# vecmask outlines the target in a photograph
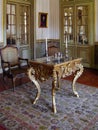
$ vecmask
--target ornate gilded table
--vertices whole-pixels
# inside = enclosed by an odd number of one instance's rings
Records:
[[[38,80],[43,81],[47,80],[48,78],[52,76],[53,77],[52,84],[52,108],[54,113],[56,113],[57,112],[56,107],[55,96],[56,90],[60,88],[60,79],[73,74],[73,73],[75,74],[72,84],[73,93],[78,97],[79,97],[79,95],[77,91],[76,90],[76,85],[75,87],[76,80],[80,77],[83,72],[83,65],[81,63],[82,59],[81,58],[73,59],[65,59],[67,58],[56,59],[53,57],[49,57],[49,60],[47,60],[47,57],[43,57],[45,58],[39,58],[35,60],[30,60],[29,62],[31,67],[30,68],[28,71],[28,73],[30,80],[34,83],[38,90],[38,92],[35,99],[33,103],[35,104],[36,102],[39,98],[41,90],[40,86],[38,82]]]

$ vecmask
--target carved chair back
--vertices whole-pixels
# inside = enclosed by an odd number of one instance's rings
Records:
[[[14,46],[5,46],[5,47],[1,49],[1,61],[4,61],[9,62],[11,66],[14,66],[19,65],[19,61],[18,57],[19,59],[18,52],[18,48]],[[4,67],[8,66],[6,65],[8,64],[4,64]],[[1,63],[2,63],[3,62],[1,62]]]
[[[54,54],[59,52],[61,50],[57,47],[55,46],[52,46],[48,47],[48,55],[50,56],[54,55]]]

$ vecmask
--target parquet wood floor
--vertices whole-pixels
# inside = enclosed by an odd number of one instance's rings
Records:
[[[94,69],[92,69],[84,68],[84,71],[82,75],[78,78],[77,82],[83,84],[88,85],[94,87],[98,87],[98,70]],[[73,79],[73,76],[68,76],[70,77],[67,77],[64,79],[71,80]]]

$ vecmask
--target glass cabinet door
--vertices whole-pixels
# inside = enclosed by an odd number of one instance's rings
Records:
[[[7,4],[7,8],[6,19],[6,26],[7,40],[7,44],[16,44],[16,5],[12,4]]]
[[[76,6],[76,12],[76,13],[74,12],[75,8],[71,7],[72,6],[68,7],[65,7],[64,10],[64,43],[68,42],[66,43],[71,44],[72,43],[83,44],[88,44],[88,6],[86,5],[82,6]],[[75,18],[76,16],[76,20]]]
[[[20,32],[19,36],[20,42],[21,44],[25,44],[29,43],[29,29],[30,23],[29,25],[30,19],[30,14],[29,16],[30,10],[29,12],[30,7],[28,6],[20,5],[20,10],[19,8],[20,12],[20,26],[19,24],[20,27],[19,34]]]
[[[76,25],[76,29],[77,33],[76,31],[77,35],[77,43],[80,44],[88,44],[88,6],[84,5],[86,6],[77,6],[76,9],[76,23],[77,27]]]
[[[30,33],[30,7],[29,5],[17,4],[13,4],[9,3],[11,4],[7,4],[6,20],[6,28],[7,40],[7,44],[18,44],[22,45],[29,44],[30,35],[29,31]]]
[[[83,64],[86,68],[87,67],[93,66],[94,56],[94,25],[95,19],[94,21],[95,8],[95,4],[94,0],[72,0],[74,1],[68,0],[59,0],[60,2],[61,19],[60,23],[61,27],[61,47],[65,55],[67,54],[67,56],[75,58],[80,57],[84,58],[83,59]]]
[[[74,16],[73,7],[67,7],[65,8],[64,9],[64,43],[69,42],[67,43],[72,43],[74,40],[73,25],[73,18]]]

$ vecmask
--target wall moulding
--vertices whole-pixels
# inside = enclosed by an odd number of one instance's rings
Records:
[[[60,39],[47,39],[48,42],[60,42]],[[44,43],[46,39],[39,39],[35,41],[37,42],[35,43]]]
[[[90,2],[94,2],[94,0],[60,0],[60,3],[65,4],[67,4],[72,3],[70,4],[74,3],[77,3],[82,2],[83,3]]]

